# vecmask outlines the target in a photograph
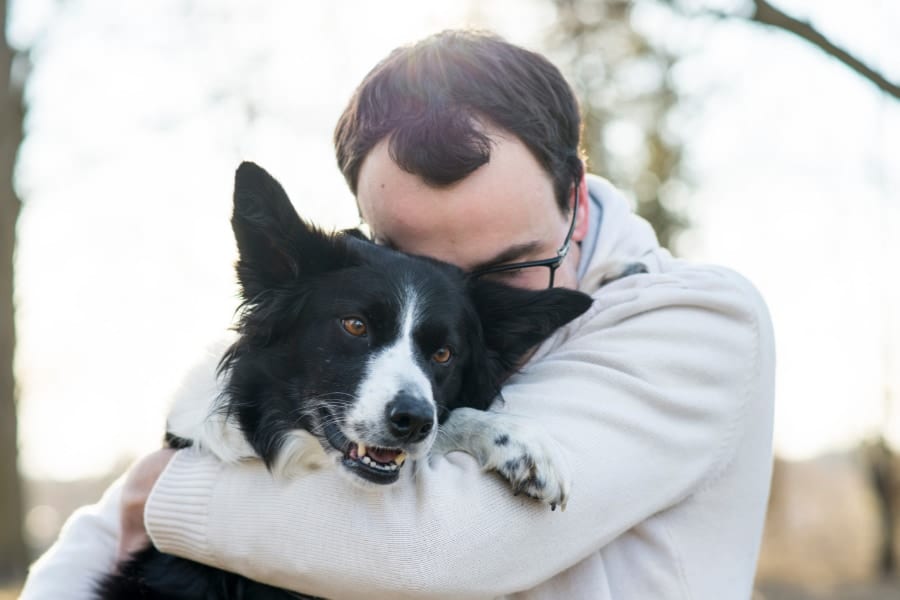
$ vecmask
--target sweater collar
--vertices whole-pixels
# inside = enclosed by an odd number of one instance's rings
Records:
[[[628,200],[608,181],[595,175],[586,175],[590,201],[588,234],[582,242],[580,260],[578,270],[580,290],[590,294],[599,288],[607,267],[612,262],[643,261],[650,271],[658,270],[661,249],[650,224],[634,213]]]

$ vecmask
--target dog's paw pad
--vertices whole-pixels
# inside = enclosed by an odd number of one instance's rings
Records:
[[[525,442],[520,436],[502,435],[497,438],[486,466],[495,470],[510,483],[515,495],[525,495],[550,505],[554,511],[558,506],[564,510],[568,500],[570,485],[570,477],[560,450],[549,440],[536,436]]]

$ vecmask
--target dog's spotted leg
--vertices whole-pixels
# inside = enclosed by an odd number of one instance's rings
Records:
[[[546,432],[528,422],[526,418],[504,413],[477,410],[470,408],[456,408],[440,427],[432,454],[442,454],[457,450],[472,454],[485,470],[494,470],[509,481],[515,494],[524,494],[549,504],[553,510],[558,506],[565,510],[571,487],[571,477],[568,462],[562,449]]]

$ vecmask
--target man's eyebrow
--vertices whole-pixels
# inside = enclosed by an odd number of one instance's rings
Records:
[[[475,265],[470,271],[473,272],[483,269],[513,262],[537,250],[542,244],[538,241],[532,241],[511,246],[503,250],[491,258]]]

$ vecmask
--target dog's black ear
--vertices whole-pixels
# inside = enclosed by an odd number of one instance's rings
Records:
[[[239,260],[236,266],[238,277],[246,300],[251,300],[267,289],[275,288],[346,265],[349,260],[348,249],[340,236],[326,234],[300,218],[281,185],[266,171],[252,162],[243,162],[236,171],[235,178],[232,224],[239,251]]]
[[[467,402],[476,404],[476,408],[487,408],[498,392],[504,380],[514,373],[531,350],[546,339],[558,329],[584,313],[592,305],[592,298],[586,294],[565,288],[554,288],[538,291],[520,289],[477,279],[469,283],[469,293],[478,314],[483,342],[484,356],[473,356],[473,368],[467,373],[464,385]]]
[[[564,288],[554,288],[538,291],[522,289],[476,279],[470,283],[469,291],[481,321],[486,348],[497,354],[502,361],[510,367],[510,373],[524,356],[533,348],[546,339],[559,328],[568,323],[588,310],[592,303],[591,297],[584,293]]]

